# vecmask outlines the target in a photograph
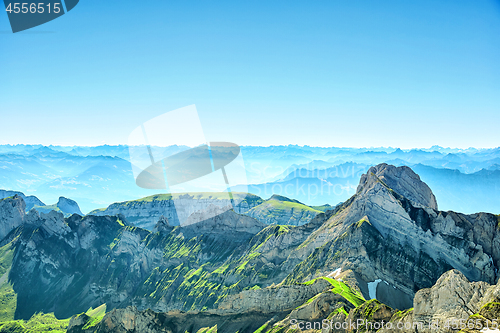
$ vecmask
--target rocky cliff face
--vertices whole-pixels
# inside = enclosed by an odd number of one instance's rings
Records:
[[[66,215],[70,215],[74,214],[83,215],[77,203],[73,200],[64,197],[60,197],[57,204],[55,205]]]
[[[32,208],[40,213],[49,214],[52,210],[62,214],[66,217],[68,217],[74,214],[83,215],[77,203],[70,199],[64,197],[60,197],[57,203],[52,205],[46,205],[40,206],[36,205]]]
[[[156,195],[138,200],[112,204],[107,208],[103,210],[96,210],[89,213],[89,215],[104,216],[108,215],[113,216],[119,214],[124,215],[130,223],[136,226],[150,230],[152,230],[161,216],[163,216],[168,219],[171,225],[179,225],[194,213],[207,210],[209,206],[225,207],[233,205],[228,196],[220,193],[195,193],[190,194]],[[252,194],[232,193],[237,203],[234,208],[234,211],[241,214],[247,211],[263,202],[261,198]]]
[[[474,282],[470,283],[464,275],[456,270],[451,270],[441,276],[433,287],[428,289],[423,289],[416,293],[414,301],[413,320],[427,324],[437,321],[444,324],[447,320],[454,320],[466,319],[479,311],[482,305],[482,300],[490,286],[487,282]]]
[[[202,312],[194,311],[186,313],[179,311],[171,311],[164,313],[157,313],[150,310],[139,310],[135,307],[114,310],[110,312],[94,325],[89,325],[96,322],[95,318],[82,314],[72,317],[68,327],[68,333],[129,332],[171,332],[175,333],[194,332],[202,332],[211,329],[215,329],[219,332],[247,332],[251,333],[266,327],[270,328],[273,324],[295,318],[319,318],[317,314],[325,312],[328,316],[331,302],[332,309],[341,307],[351,309],[355,308],[337,291],[333,292],[331,283],[323,279],[319,279],[310,283],[292,286],[280,286],[257,290],[248,290],[224,300],[219,308]],[[322,309],[318,311],[318,307]]]
[[[367,173],[362,176],[360,182],[357,192],[359,193],[363,191],[363,189],[369,189],[373,184],[375,182],[379,181],[383,183],[389,188],[408,199],[413,205],[427,207],[437,210],[438,208],[436,199],[430,188],[425,183],[421,181],[419,176],[410,168],[406,166],[397,167],[383,163],[370,168]]]
[[[141,311],[133,307],[110,312],[99,322],[86,330],[81,328],[95,319],[84,315],[73,317],[68,328],[69,333],[94,332],[171,332],[175,333],[190,332],[201,332],[216,328],[218,332],[258,332],[268,333],[295,330],[301,325],[303,331],[322,333],[400,333],[441,333],[456,332],[467,333],[494,332],[500,318],[500,285],[490,285],[484,282],[470,282],[458,270],[450,270],[442,275],[432,288],[419,290],[415,296],[415,308],[404,311],[398,311],[374,299],[367,301],[361,300],[355,306],[348,301],[349,297],[346,292],[336,293],[326,285],[317,281],[308,289],[303,285],[294,286],[292,293],[284,287],[273,288],[262,290],[260,294],[253,291],[243,292],[239,302],[246,302],[244,295],[262,299],[262,304],[247,302],[254,305],[247,306],[243,309],[233,309],[234,313],[215,311],[183,313],[177,311],[165,313],[156,313],[150,310]],[[280,297],[282,312],[268,312],[278,309],[265,307],[273,297]],[[282,298],[286,294],[291,294],[295,302],[301,305],[290,311],[290,298]],[[315,293],[313,297],[304,302],[302,301]],[[250,308],[257,310],[245,312]]]
[[[17,227],[23,223],[24,219],[26,206],[24,201],[21,197],[16,194],[12,197],[8,197],[0,200],[0,239],[4,238],[7,234]]]
[[[251,194],[233,193],[236,204],[234,208],[230,199],[218,193],[158,195],[138,200],[112,204],[107,209],[92,211],[89,215],[103,216],[121,214],[125,216],[129,222],[136,226],[152,230],[157,220],[162,216],[168,219],[171,225],[187,224],[192,224],[194,220],[199,223],[201,217],[208,212],[210,206],[215,206],[224,209],[232,209],[239,214],[247,215],[267,224],[292,225],[298,226],[310,222],[314,217],[323,212],[291,199],[276,195],[265,201],[259,197]]]
[[[27,196],[22,193],[23,192],[12,191],[0,190],[0,199],[2,199],[15,196],[16,195],[22,197],[25,202],[26,206],[26,211],[32,210],[31,209],[35,206],[44,206],[46,205],[35,196]]]
[[[500,234],[497,228],[498,220],[496,216],[491,214],[466,215],[450,212],[441,212],[427,206],[435,204],[424,183],[418,180],[408,168],[399,168],[395,171],[383,165],[372,169],[362,177],[357,193],[341,207],[338,207],[333,215],[307,238],[300,248],[293,250],[284,265],[295,268],[285,282],[290,283],[326,274],[338,268],[354,270],[358,275],[361,286],[380,280],[385,282],[376,284],[375,293],[377,298],[383,298],[383,285],[388,285],[403,293],[409,301],[404,304],[395,304],[385,299],[389,305],[402,308],[410,307],[415,291],[432,286],[442,273],[452,268],[458,269],[468,278],[474,281],[494,282],[499,261],[499,250],[492,244],[498,244]],[[414,203],[388,186],[382,179],[390,180],[393,175],[414,181],[412,186],[397,186],[400,192],[408,191],[412,188],[416,193],[406,195],[416,198],[431,198]],[[366,297],[372,298],[366,292],[368,288],[364,288]]]
[[[500,318],[500,302],[500,284],[493,285],[483,282],[470,282],[459,270],[450,270],[442,275],[432,288],[422,289],[416,293],[414,301],[415,308],[405,312],[393,312],[393,317],[389,320],[393,323],[394,329],[383,329],[377,332],[385,333],[394,332],[413,333],[422,332],[426,333],[435,332],[460,332],[464,333],[497,331]]]

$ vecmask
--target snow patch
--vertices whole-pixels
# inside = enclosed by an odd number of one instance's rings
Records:
[[[379,283],[383,281],[380,279],[378,279],[372,282],[368,282],[369,295],[370,299],[376,299],[376,290]]]
[[[342,270],[343,269],[339,268],[330,273],[327,277],[330,277],[337,278],[340,274]]]

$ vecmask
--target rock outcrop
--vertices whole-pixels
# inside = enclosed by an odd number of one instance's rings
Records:
[[[35,206],[44,206],[46,205],[35,196],[27,196],[25,195],[21,192],[16,191],[12,191],[0,190],[0,199],[2,199],[15,196],[16,195],[22,197],[25,202],[26,206],[26,213],[30,210]]]
[[[26,205],[24,201],[21,196],[16,194],[12,197],[8,197],[0,200],[0,239],[2,239],[9,233],[23,223],[25,216]]]
[[[430,188],[425,183],[420,180],[420,177],[407,166],[397,167],[383,163],[370,168],[367,173],[362,176],[358,187],[357,192],[361,193],[372,186],[374,182],[381,181],[388,187],[409,200],[415,205],[418,206],[428,207],[437,210],[438,208],[436,199]]]
[[[417,292],[414,299],[414,303],[413,320],[428,324],[436,320],[442,323],[454,319],[458,320],[467,318],[480,310],[481,305],[481,301],[490,285],[485,282],[469,282],[462,273],[457,270],[452,270],[442,275],[433,287],[428,289],[423,289]]]
[[[319,276],[328,274],[336,269],[351,270],[357,274],[361,285],[380,280],[385,282],[376,286],[377,298],[388,302],[389,306],[401,309],[410,307],[415,291],[432,286],[442,274],[452,268],[459,269],[469,280],[493,283],[496,278],[496,271],[500,263],[500,249],[492,244],[500,244],[500,234],[497,228],[498,220],[494,214],[481,214],[467,215],[451,212],[440,212],[428,206],[434,206],[433,195],[408,167],[395,168],[384,164],[370,169],[362,178],[356,195],[342,205],[336,208],[331,218],[312,232],[300,247],[292,251],[283,265],[294,269],[285,282],[303,281]],[[391,303],[390,297],[384,298],[384,287],[389,290],[395,289],[407,302],[403,304]],[[388,186],[398,179],[403,179],[402,185],[397,183],[392,186],[414,199],[411,201]],[[365,297],[370,298],[365,286]]]
[[[159,219],[157,223],[153,229],[153,232],[168,233],[174,228],[171,226],[170,225],[167,218],[162,215]]]
[[[483,331],[478,325],[483,327],[498,328],[498,324],[493,324],[491,320],[500,321],[500,313],[498,305],[500,285],[493,285],[483,282],[470,282],[463,274],[456,270],[450,270],[442,275],[433,287],[420,290],[416,293],[414,301],[414,309],[404,312],[396,312],[390,320],[393,324],[393,329],[384,329],[377,332],[384,333],[394,332],[413,333],[421,332],[426,333],[455,332],[459,330],[470,333]]]
[[[101,216],[123,214],[129,222],[136,226],[150,230],[152,230],[161,216],[166,217],[169,221],[170,225],[175,226],[185,222],[193,213],[202,212],[207,210],[209,206],[225,207],[232,206],[232,202],[227,193],[192,193],[188,194],[174,194],[156,195],[144,198],[139,200],[115,203],[102,210],[95,210],[89,213],[89,215]],[[235,212],[240,214],[247,211],[263,202],[261,198],[255,195],[244,193],[238,193],[234,192],[233,195],[235,204],[233,208]]]
[[[131,306],[123,309],[116,309],[106,314],[102,320],[96,323],[92,323],[88,317],[84,315],[80,315],[71,319],[67,331],[69,333],[183,333],[187,332],[198,333],[208,332],[231,333],[237,332],[246,333],[252,333],[256,331],[264,325],[269,325],[282,318],[283,314],[276,313],[272,315],[255,312],[242,313],[237,315],[232,315],[216,314],[208,312],[184,312],[176,311],[164,313],[158,313],[151,310],[139,310],[135,307]]]
[[[60,197],[57,203],[52,205],[34,206],[33,209],[41,213],[45,213],[46,214],[54,211],[58,212],[62,214],[66,217],[68,217],[74,214],[83,215],[77,203],[70,199],[64,197]]]
[[[65,215],[70,215],[74,214],[83,215],[76,201],[64,197],[60,197],[56,205]]]

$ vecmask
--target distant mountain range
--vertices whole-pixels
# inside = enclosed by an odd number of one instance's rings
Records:
[[[39,212],[48,213],[51,211],[61,212],[66,218],[74,214],[83,215],[79,207],[78,203],[73,200],[63,197],[59,197],[58,202],[51,205],[47,205],[41,201],[35,196],[25,196],[23,192],[10,191],[0,190],[0,199],[18,196],[18,197],[22,198],[25,203],[25,212],[28,212],[33,209]]]
[[[248,186],[232,186],[233,191],[247,191],[266,199],[275,194],[295,199],[309,206],[328,204],[334,206],[346,200],[355,193],[356,187],[362,173],[372,166],[381,163],[410,166],[419,172],[423,180],[432,186],[443,209],[472,213],[481,211],[500,212],[500,202],[494,199],[499,196],[500,149],[453,149],[434,146],[428,149],[403,150],[396,148],[327,148],[289,145],[264,147],[245,146],[241,148],[246,167]],[[127,146],[70,147],[31,145],[0,145],[0,188],[37,196],[42,202],[56,202],[60,196],[71,198],[79,203],[83,213],[108,206],[114,202],[128,201],[157,194],[158,191],[141,189],[135,184]],[[169,155],[189,148],[182,146],[152,147],[156,151]],[[460,197],[455,194],[461,192]]]

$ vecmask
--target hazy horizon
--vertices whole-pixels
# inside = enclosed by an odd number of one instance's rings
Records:
[[[500,148],[500,146],[482,147],[466,146],[462,147],[454,146],[447,146],[433,145],[429,147],[417,147],[389,146],[322,146],[308,145],[288,144],[274,145],[240,145],[240,147],[287,147],[291,146],[296,147],[300,147],[321,148],[326,149],[330,148],[345,149],[380,149],[423,150],[439,149],[466,150],[470,149],[483,150],[495,149]],[[91,148],[109,146],[109,147],[130,146],[126,143],[116,144],[82,145],[71,145],[46,144],[38,143],[6,143],[4,144],[0,144],[0,146],[31,146],[54,147],[68,148],[75,147],[84,147]],[[180,146],[193,147],[195,146],[179,145],[171,145],[163,146],[153,145],[151,146],[163,148],[174,146]]]

